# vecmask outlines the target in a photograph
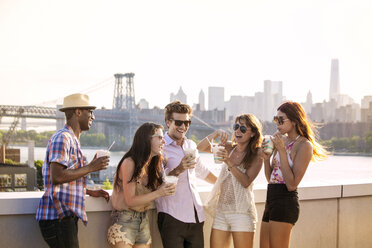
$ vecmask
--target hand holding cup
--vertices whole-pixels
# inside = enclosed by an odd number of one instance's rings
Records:
[[[271,155],[274,149],[274,144],[272,140],[272,137],[269,135],[265,135],[264,138],[262,145],[264,153],[269,154],[267,155]]]
[[[160,187],[158,190],[160,194],[160,196],[170,196],[175,194],[176,190],[176,183],[168,183],[164,182]],[[174,176],[169,176],[172,177]],[[177,176],[176,178],[178,179]]]
[[[218,144],[214,144],[213,143],[212,148],[213,153],[214,161],[217,165],[218,164],[224,163],[223,162],[226,157],[225,155],[226,151],[224,147]]]

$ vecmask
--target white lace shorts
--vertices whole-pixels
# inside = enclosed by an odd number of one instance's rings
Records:
[[[256,228],[256,223],[257,221],[253,219],[247,214],[230,214],[217,212],[214,220],[212,228],[219,230],[225,231],[236,232],[255,232]]]

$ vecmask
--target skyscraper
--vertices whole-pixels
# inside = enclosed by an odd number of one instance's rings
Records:
[[[265,80],[264,83],[264,117],[263,117],[265,121],[271,121],[273,116],[276,112],[276,108],[281,104],[283,100],[282,89],[282,81],[277,81]]]
[[[208,110],[213,110],[217,109],[218,110],[222,110],[225,108],[224,103],[224,87],[208,87]]]
[[[340,88],[339,69],[339,63],[338,59],[332,59],[331,64],[331,69],[330,84],[329,97],[329,101],[334,100],[337,102],[340,94]]]
[[[180,87],[178,93],[176,95],[173,93],[170,94],[170,100],[171,102],[177,100],[181,101],[183,103],[187,103],[187,96],[182,89],[182,87]]]
[[[207,110],[205,108],[205,95],[202,89],[199,94],[199,107],[201,111]]]
[[[312,97],[312,93],[309,91],[307,94],[307,96],[306,101],[304,106],[307,114],[311,114],[311,109],[313,104]]]

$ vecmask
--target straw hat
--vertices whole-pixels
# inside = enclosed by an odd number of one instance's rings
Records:
[[[68,109],[82,108],[89,109],[95,109],[96,107],[89,104],[89,96],[84,94],[76,93],[78,94],[73,94],[65,97],[64,99],[62,108],[58,109],[62,112],[63,112]]]

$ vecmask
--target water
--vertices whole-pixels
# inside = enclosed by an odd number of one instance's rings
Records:
[[[372,174],[372,157],[364,156],[330,156],[327,160],[315,163],[313,162],[310,163],[305,175],[301,182],[300,186],[330,185],[345,184],[364,183],[371,182]],[[220,165],[215,164],[213,161],[213,154],[201,153],[201,159],[215,175],[218,175],[220,170]],[[255,181],[255,188],[261,188],[266,187],[267,182],[265,177],[263,167]],[[125,152],[111,152],[110,165],[112,166],[116,166]],[[34,152],[35,160],[44,160],[46,148],[40,147],[35,147]],[[98,149],[85,148],[83,151],[89,162],[94,157],[95,153]],[[21,149],[21,162],[27,161],[28,154],[27,147],[14,147]],[[197,183],[201,186],[205,186],[209,184],[200,179]]]

